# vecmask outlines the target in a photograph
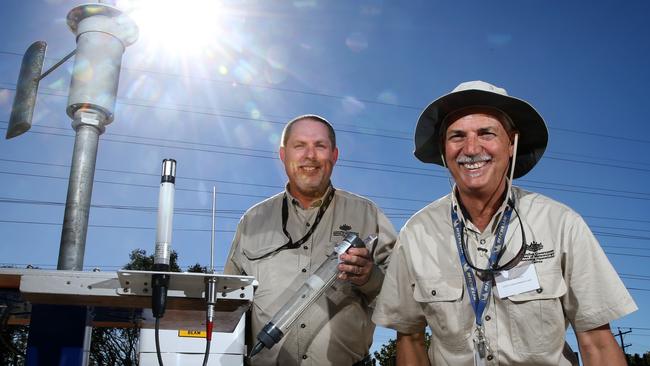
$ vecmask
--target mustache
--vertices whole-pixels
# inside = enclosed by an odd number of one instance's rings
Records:
[[[492,155],[485,153],[484,153],[477,155],[473,155],[471,156],[462,154],[457,157],[456,162],[461,164],[470,163],[474,163],[479,162],[488,161],[492,159]]]
[[[321,165],[319,161],[315,159],[306,158],[306,159],[301,160],[298,165],[301,166],[309,166],[318,167]]]

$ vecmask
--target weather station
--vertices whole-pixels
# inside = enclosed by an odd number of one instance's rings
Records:
[[[31,129],[40,80],[74,56],[74,62],[66,112],[71,119],[75,137],[58,259],[57,270],[23,269],[0,269],[0,290],[11,294],[32,310],[30,316],[21,320],[30,325],[26,359],[26,365],[87,365],[90,344],[92,326],[100,326],[97,314],[107,313],[107,309],[136,310],[137,319],[101,319],[104,326],[137,326],[141,329],[139,349],[139,365],[193,365],[243,365],[246,348],[244,341],[245,314],[252,302],[256,280],[250,276],[231,276],[214,273],[214,212],[216,192],[213,188],[211,258],[208,273],[184,273],[170,272],[169,260],[171,247],[176,161],[171,159],[163,160],[159,197],[154,266],[152,271],[83,272],[84,255],[99,138],[113,120],[122,58],[126,48],[138,40],[139,29],[132,17],[116,7],[101,2],[76,6],[67,15],[67,24],[76,38],[76,49],[42,73],[47,45],[43,40],[33,43],[24,54],[6,138],[12,139]]]

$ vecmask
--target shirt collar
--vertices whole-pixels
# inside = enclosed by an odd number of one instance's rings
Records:
[[[306,209],[316,208],[320,207],[323,203],[325,198],[329,194],[331,189],[332,189],[332,186],[331,181],[326,190],[321,197],[320,197],[310,204],[312,205]],[[295,206],[302,208],[299,202],[296,198],[292,196],[289,190],[289,184],[288,182],[285,186],[285,192],[290,202]]]
[[[467,229],[477,232],[480,232],[480,230],[474,226],[474,225],[470,220],[468,215],[457,196],[457,188],[456,184],[452,187],[451,200],[452,208],[456,209],[458,216],[461,221]],[[512,189],[503,201],[500,206],[492,217],[489,224],[486,228],[489,228],[492,233],[495,230],[501,217],[507,206],[508,201],[507,197],[513,197],[514,193]]]

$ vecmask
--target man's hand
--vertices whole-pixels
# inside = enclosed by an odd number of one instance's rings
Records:
[[[373,270],[374,265],[367,248],[351,248],[339,257],[343,263],[339,264],[338,268],[341,272],[338,277],[343,280],[347,280],[356,285],[361,286],[367,283]]]

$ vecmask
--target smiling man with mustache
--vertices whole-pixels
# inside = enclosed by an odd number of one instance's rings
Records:
[[[625,359],[609,328],[610,322],[634,311],[637,307],[583,219],[568,207],[547,197],[511,185],[512,180],[528,173],[541,158],[547,145],[548,136],[545,122],[536,110],[525,101],[509,96],[504,89],[481,81],[461,83],[450,93],[432,102],[420,116],[415,133],[415,155],[420,161],[446,166],[455,183],[450,194],[428,205],[413,216],[401,230],[373,316],[375,323],[397,330],[397,365],[450,365],[457,366],[488,365],[557,366],[578,365],[578,360],[565,342],[566,330],[569,324],[574,329],[584,365],[623,366]],[[424,342],[424,328],[431,328],[431,342],[427,353]]]
[[[355,233],[362,239],[372,234],[378,235],[378,240],[365,248],[352,248],[340,257],[338,281],[298,319],[289,332],[272,349],[264,349],[249,361],[251,365],[356,365],[373,365],[369,353],[375,326],[370,319],[375,298],[379,291],[396,236],[394,229],[386,217],[370,200],[333,187],[330,178],[339,153],[334,130],[329,122],[322,117],[314,115],[304,115],[293,119],[284,127],[279,154],[289,181],[284,191],[254,206],[245,213],[240,222],[223,273],[255,276],[259,282],[251,311],[248,347],[256,342],[252,339],[292,295],[320,266],[338,243],[349,233]]]

